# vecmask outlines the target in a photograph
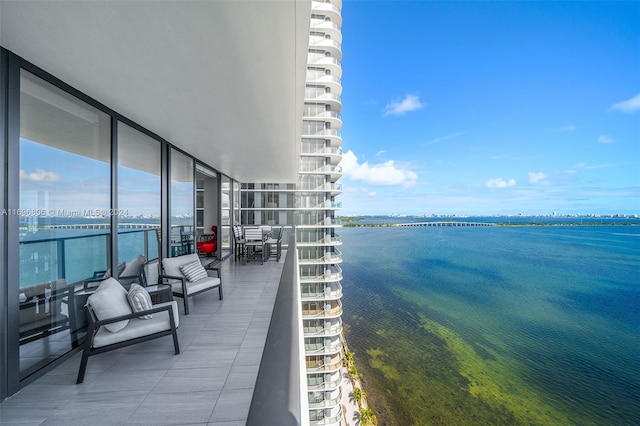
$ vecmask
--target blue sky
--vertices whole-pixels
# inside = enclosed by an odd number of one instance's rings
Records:
[[[640,214],[640,2],[550,2],[357,1],[343,1],[343,92],[342,97],[343,175],[342,214],[550,214],[555,211],[561,214]]]

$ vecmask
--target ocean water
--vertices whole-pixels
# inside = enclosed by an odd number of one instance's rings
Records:
[[[393,425],[508,425],[514,424],[585,425],[640,425],[640,226],[591,226],[552,226],[412,228],[399,227],[343,228],[343,319],[348,342],[363,380],[369,403],[382,424]]]

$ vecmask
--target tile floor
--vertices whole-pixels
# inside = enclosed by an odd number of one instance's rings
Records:
[[[179,343],[181,351],[180,355],[174,355],[172,340],[169,336],[110,352],[90,357],[84,383],[75,385],[80,359],[79,353],[0,404],[0,425],[213,425],[218,426],[245,425],[284,261],[284,256],[280,261],[270,260],[261,265],[257,263],[242,264],[231,259],[221,263],[224,295],[224,300],[219,301],[217,290],[206,292],[190,299],[190,316],[183,316],[182,299],[177,299],[180,309]]]

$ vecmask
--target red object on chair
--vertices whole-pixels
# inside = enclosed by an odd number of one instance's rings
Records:
[[[196,242],[196,247],[199,254],[205,256],[213,256],[217,249],[217,226],[213,225],[211,228],[212,233],[203,235],[200,237],[200,241]]]

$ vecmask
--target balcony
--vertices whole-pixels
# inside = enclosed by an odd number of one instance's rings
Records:
[[[180,315],[179,338],[181,353],[175,356],[169,336],[90,358],[84,384],[75,385],[81,353],[71,356],[50,372],[30,383],[0,405],[0,423],[68,424],[85,423],[88,415],[101,424],[173,424],[177,422],[206,424],[265,424],[247,421],[252,401],[271,406],[281,405],[290,397],[277,396],[277,404],[256,393],[266,379],[271,395],[279,395],[280,381],[260,376],[278,368],[266,362],[270,353],[268,331],[276,323],[272,313],[282,311],[281,294],[291,288],[280,283],[280,278],[293,274],[285,262],[268,261],[263,264],[241,264],[228,259],[221,264],[225,298],[220,302],[216,292],[207,292],[192,298],[190,316]],[[301,424],[308,422],[307,392],[302,353],[300,357],[302,369],[298,371],[299,390],[291,389],[303,402],[294,409],[286,409],[287,416],[301,416]],[[295,343],[285,349],[295,351]]]
[[[300,174],[305,174],[316,175],[321,174],[326,175],[330,175],[330,180],[334,181],[338,180],[342,175],[342,167],[338,165],[326,165],[321,167],[310,170],[306,170],[303,168],[300,169]],[[323,205],[317,207],[328,208],[336,208],[334,207],[328,207]]]
[[[336,282],[338,282],[343,279],[342,270],[338,265],[332,265],[331,269],[320,275],[308,276],[301,276],[300,279],[301,283]],[[302,247],[301,243],[298,247]]]
[[[302,312],[303,318],[307,319],[322,318],[336,318],[342,316],[342,303],[338,300],[335,307],[328,309],[303,309]]]
[[[304,337],[311,337],[334,336],[339,336],[343,329],[341,319],[339,324],[330,327],[316,328],[311,329],[306,327],[304,330]]]
[[[315,257],[300,257],[299,261],[301,265],[322,264],[333,264],[340,263],[343,261],[342,257],[342,253],[338,250],[334,248],[334,252],[327,252],[323,255]]]
[[[318,93],[314,92],[305,92],[305,96],[304,101],[310,103],[328,104],[332,106],[333,110],[341,110],[342,106],[341,98],[338,94],[322,92]]]
[[[295,209],[300,210],[335,210],[340,209],[342,205],[341,202],[335,202],[327,201],[327,202],[311,205],[307,204],[303,205],[299,203],[296,203]],[[335,245],[333,244],[323,244],[319,241],[320,244],[315,243],[314,246],[321,245]]]
[[[337,397],[329,400],[324,400],[324,399],[316,401],[309,401],[309,408],[312,409],[318,409],[336,406],[340,404],[342,398],[342,394],[340,392]]]
[[[303,130],[302,137],[305,138],[319,138],[324,139],[330,141],[332,146],[340,146],[342,142],[342,139],[340,131],[336,129],[324,129],[322,130],[313,131],[309,130]]]
[[[342,56],[341,44],[337,41],[329,38],[320,38],[317,40],[311,39],[309,43],[309,48],[318,51],[322,51],[327,52],[333,57],[340,59]]]
[[[328,156],[341,158],[343,154],[343,151],[341,147],[329,147],[309,148],[307,145],[306,150],[303,146],[302,155],[305,156],[315,156],[313,155]]]
[[[339,377],[338,379],[331,381],[327,381],[320,383],[312,384],[308,384],[308,387],[307,385],[309,391],[317,391],[322,390],[324,391],[337,389],[340,385],[342,380]]]
[[[338,129],[342,127],[342,119],[341,114],[335,111],[324,111],[314,114],[303,114],[303,119],[311,121],[312,120],[316,121],[329,122],[333,128]]]
[[[307,247],[314,246],[312,247],[321,246],[337,246],[342,245],[342,238],[339,234],[334,236],[327,236],[324,238],[314,241],[299,242],[297,247]],[[325,209],[327,205],[332,205],[328,208],[340,208],[335,205],[341,206],[341,202],[335,202],[327,201],[323,206]]]
[[[339,77],[342,75],[341,61],[335,58],[316,53],[310,53],[308,56],[308,65],[318,68],[324,68],[330,70],[332,75]]]
[[[323,19],[312,18],[311,23],[311,31],[318,32],[323,32],[328,35],[333,39],[339,42],[342,42],[342,36],[341,27],[335,23],[331,21],[327,21]]]
[[[312,185],[308,183],[304,182],[305,183],[300,183],[296,191],[313,192],[330,192],[333,196],[339,195],[342,191],[342,183],[326,183],[319,185]]]
[[[313,2],[312,7],[312,15],[319,15],[324,16],[330,18],[332,22],[336,23],[338,25],[342,25],[342,21],[341,12],[340,8],[334,4],[328,3]]]
[[[342,413],[338,414],[338,415],[330,417],[326,417],[321,420],[312,420],[310,424],[312,425],[310,426],[337,426],[341,424],[343,415]]]
[[[316,347],[305,349],[305,355],[330,355],[338,353],[342,350],[343,346],[341,342],[339,342],[334,345],[324,346],[320,347]]]
[[[324,373],[335,372],[340,370],[342,366],[342,360],[338,359],[338,361],[328,364],[320,364],[311,366],[307,363],[307,373]]]
[[[312,293],[303,293],[301,296],[303,301],[309,301],[332,300],[339,300],[342,296],[342,288],[340,284],[338,284],[338,289],[332,290],[329,288],[322,292]]]
[[[326,228],[341,227],[341,221],[337,219],[327,218],[314,223],[302,223],[296,226],[299,228]]]
[[[306,82],[314,85],[327,87],[331,88],[331,92],[341,96],[342,90],[342,86],[340,78],[332,75],[322,75],[324,76],[313,78],[307,78]]]

